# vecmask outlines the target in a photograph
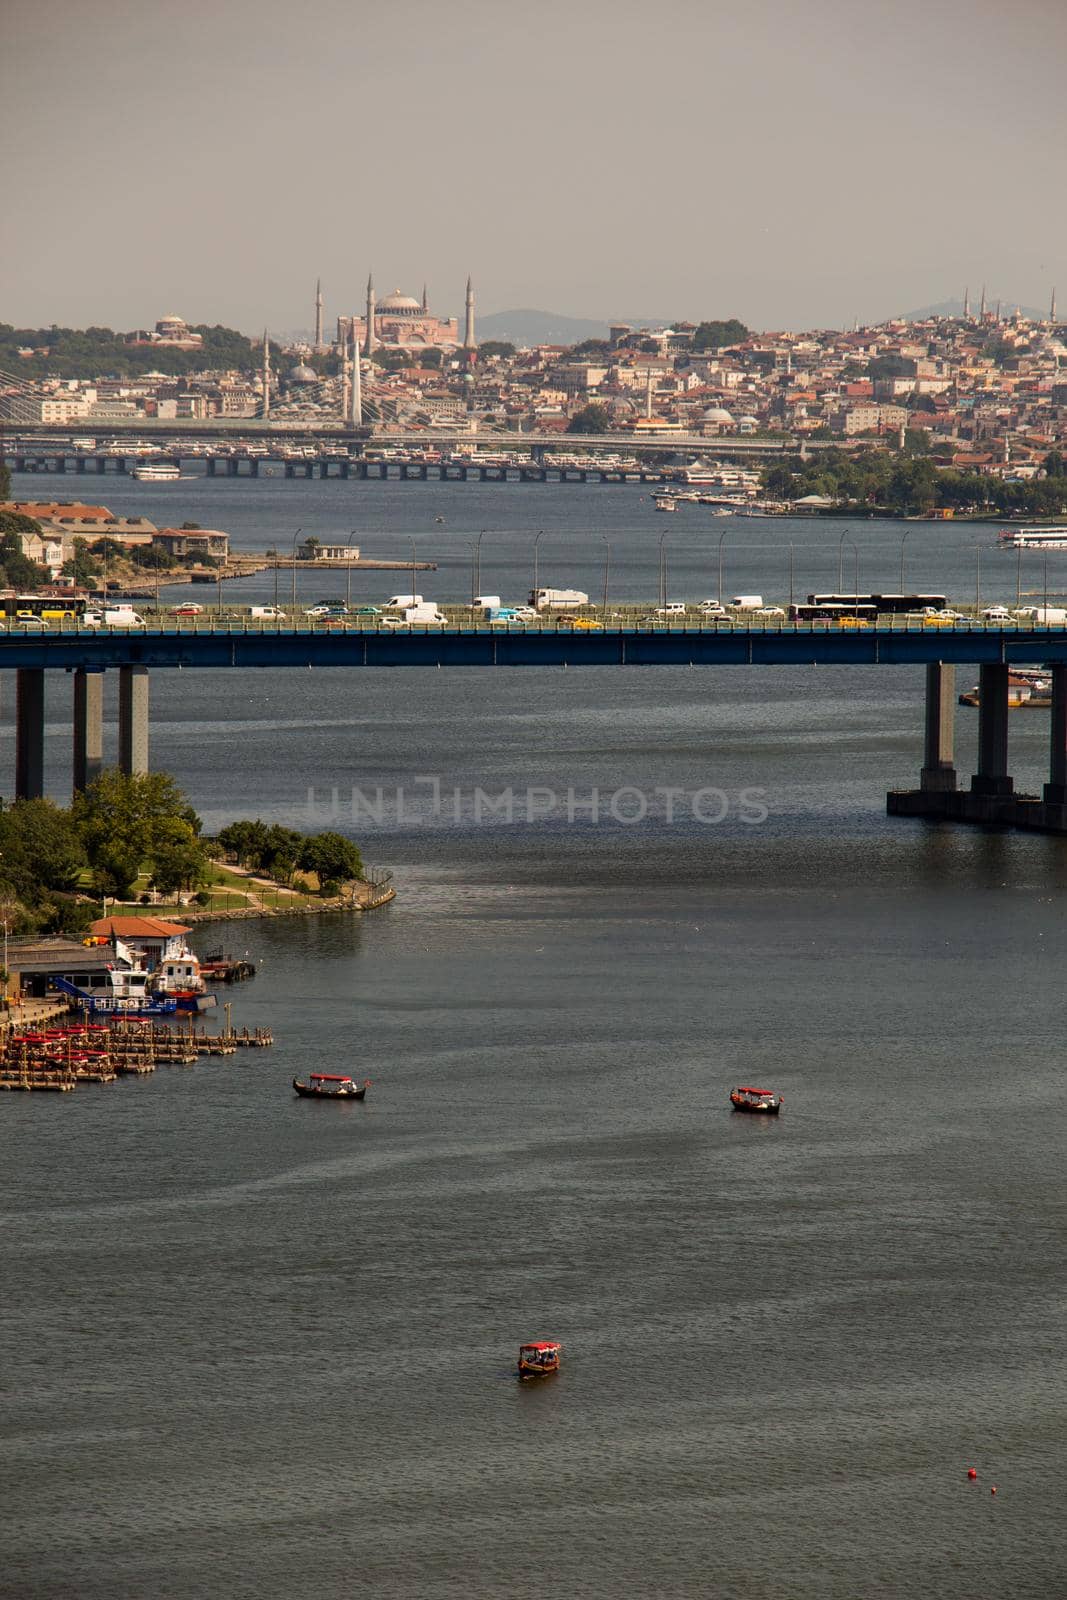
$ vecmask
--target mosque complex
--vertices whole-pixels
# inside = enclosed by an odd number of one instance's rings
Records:
[[[474,316],[474,297],[470,277],[466,284],[465,321],[462,337],[458,317],[436,317],[430,312],[426,287],[420,301],[395,289],[378,302],[372,277],[368,277],[365,308],[362,315],[338,316],[336,327],[338,346],[357,344],[365,357],[380,348],[418,350],[431,348],[474,351],[475,347]],[[321,284],[316,292],[316,349],[323,349]]]

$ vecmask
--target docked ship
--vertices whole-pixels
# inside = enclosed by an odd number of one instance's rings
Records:
[[[1051,705],[1052,681],[1048,669],[1036,668],[1012,668],[1009,674],[1008,689],[1008,709],[1028,708],[1033,709],[1047,708]],[[976,685],[958,696],[959,704],[974,707],[980,706],[980,688]]]
[[[116,968],[131,967],[144,976],[146,993],[153,1000],[172,1009],[197,1012],[215,1007],[216,996],[208,991],[198,958],[186,943],[191,928],[168,920],[147,916],[113,916],[97,919],[89,929],[92,943],[114,947]]]
[[[152,461],[148,461],[139,463],[131,469],[132,476],[139,481],[166,482],[179,480],[182,475],[179,467],[172,462]]]
[[[1067,549],[1067,526],[1055,526],[1051,527],[1024,527],[1002,530],[998,537],[998,548],[1007,549]]]

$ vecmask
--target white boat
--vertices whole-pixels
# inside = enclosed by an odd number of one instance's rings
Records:
[[[676,501],[674,497],[667,495],[657,495],[654,499],[654,503],[656,511],[661,512],[674,512],[676,509]]]
[[[178,481],[182,475],[179,467],[172,462],[143,462],[131,468],[132,477],[140,481]]]
[[[1001,531],[998,538],[998,548],[1024,548],[1067,549],[1067,526],[1055,527],[1023,527],[1016,529]]]

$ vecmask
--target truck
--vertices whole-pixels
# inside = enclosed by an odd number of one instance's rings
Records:
[[[575,609],[589,604],[589,594],[573,589],[537,588],[530,591],[529,602],[537,611]]]
[[[1015,609],[1014,615],[1017,619],[1031,622],[1041,625],[1060,625],[1067,624],[1067,608],[1063,608],[1047,606],[1028,606]]]

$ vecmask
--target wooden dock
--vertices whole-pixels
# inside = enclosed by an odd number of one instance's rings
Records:
[[[234,1029],[228,1025],[220,1034],[210,1034],[192,1022],[174,1027],[146,1018],[112,1018],[106,1023],[70,1022],[49,1026],[10,1028],[0,1042],[0,1090],[70,1092],[80,1083],[111,1083],[121,1076],[148,1076],[164,1065],[194,1065],[201,1056],[234,1056],[239,1048],[267,1048],[274,1043],[270,1029]]]

